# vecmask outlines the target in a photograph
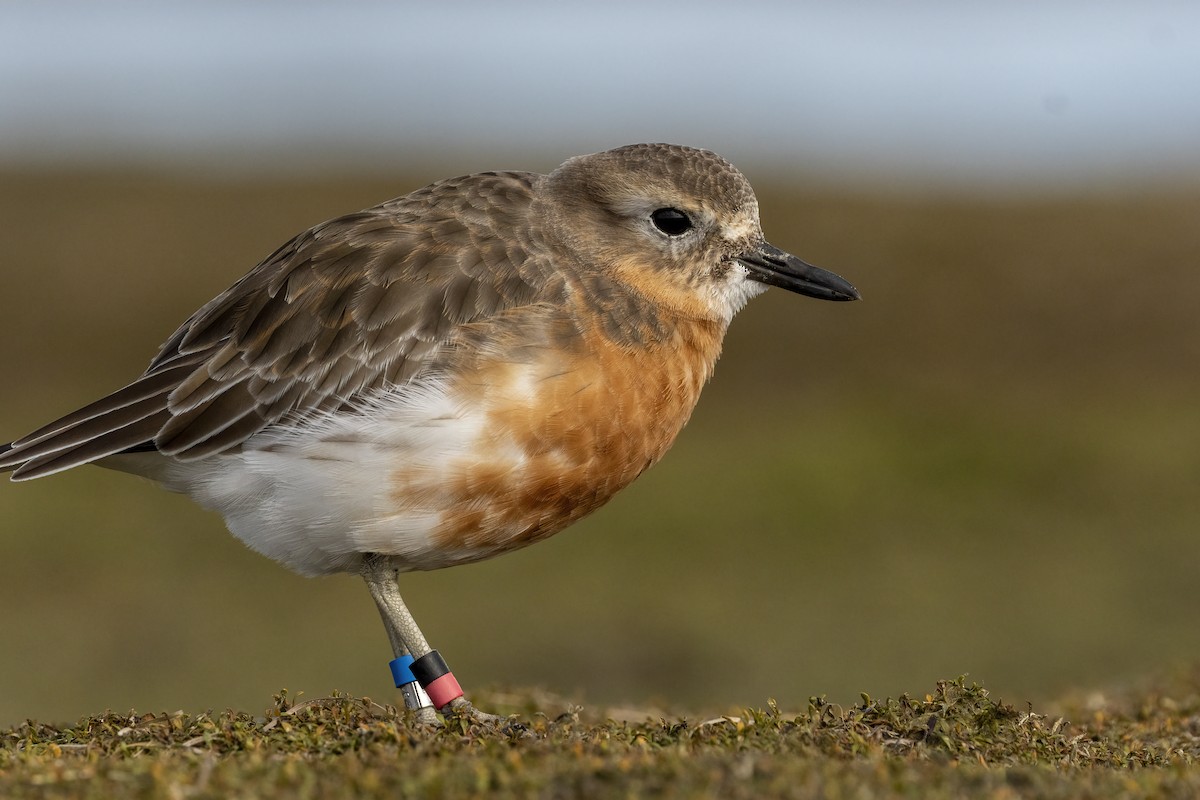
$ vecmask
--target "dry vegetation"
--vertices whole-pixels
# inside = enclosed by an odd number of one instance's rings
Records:
[[[686,796],[743,797],[1081,797],[1193,796],[1200,788],[1200,697],[1195,677],[1111,701],[1092,699],[1076,721],[998,702],[979,686],[960,680],[940,682],[925,696],[862,701],[846,708],[814,697],[799,714],[774,707],[705,719],[654,717],[622,722],[572,706],[549,714],[533,710],[562,706],[561,700],[530,692],[491,696],[489,702],[515,712],[507,723],[485,728],[458,716],[439,729],[424,728],[393,708],[362,698],[341,697],[295,702],[282,693],[263,717],[234,712],[197,714],[103,714],[64,728],[30,723],[4,733],[0,748],[0,793],[5,797],[325,797],[465,796],[516,797]]]

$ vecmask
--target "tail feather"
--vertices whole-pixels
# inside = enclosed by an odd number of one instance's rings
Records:
[[[170,416],[167,406],[170,389],[179,378],[177,373],[165,379],[158,374],[147,376],[22,438],[0,448],[0,472],[12,471],[11,480],[26,480],[51,474],[132,449],[140,451],[153,449],[153,440]]]
[[[74,451],[112,432],[121,430],[127,426],[134,426],[166,410],[166,397],[152,397],[133,404],[119,407],[62,430],[48,437],[36,440],[28,444],[16,443],[13,457],[22,457],[26,461],[37,460],[53,454]],[[151,432],[148,438],[152,439],[155,432]]]
[[[121,389],[56,420],[13,442],[9,447],[14,450],[22,450],[95,420],[108,417],[130,407],[150,401],[156,401],[159,407],[166,407],[166,397],[177,383],[196,369],[196,364],[187,363],[172,366],[159,372],[146,375]],[[0,453],[0,463],[4,457],[4,453]]]
[[[151,440],[169,418],[169,412],[164,408],[157,413],[81,441],[66,449],[56,449],[22,460],[10,478],[15,481],[28,480],[56,473],[140,446]]]

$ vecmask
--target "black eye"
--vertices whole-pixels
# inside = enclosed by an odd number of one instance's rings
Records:
[[[655,227],[661,232],[670,236],[679,236],[691,229],[693,225],[687,214],[674,208],[660,208],[651,213],[651,219]]]

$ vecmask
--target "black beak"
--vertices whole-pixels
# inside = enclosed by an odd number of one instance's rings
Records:
[[[858,290],[843,278],[829,271],[810,265],[796,257],[763,241],[757,248],[735,259],[748,270],[748,277],[768,285],[775,286],[804,295],[824,300],[847,301],[861,299]]]

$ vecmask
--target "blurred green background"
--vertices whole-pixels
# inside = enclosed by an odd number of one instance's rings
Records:
[[[586,702],[718,709],[775,699],[790,708],[819,693],[838,700],[924,690],[936,679],[968,673],[1008,701],[1039,700],[1066,688],[1116,682],[1200,655],[1199,374],[1200,192],[1100,190],[986,197],[935,191],[844,192],[780,183],[753,172],[771,241],[848,277],[864,291],[861,304],[820,303],[774,290],[751,305],[733,324],[723,358],[691,424],[663,463],[591,518],[543,544],[487,563],[404,578],[403,590],[424,629],[466,685],[539,685]],[[213,515],[136,478],[89,467],[31,483],[0,485],[0,725],[24,719],[67,720],[98,709],[257,708],[279,687],[317,696],[338,689],[390,700],[387,642],[368,593],[356,577],[298,578],[240,546]],[[149,171],[9,170],[0,176],[0,239],[3,243],[0,438],[7,440],[116,388],[139,371],[178,322],[295,232],[316,222],[409,191],[432,176],[397,174],[365,179],[215,179]]]

